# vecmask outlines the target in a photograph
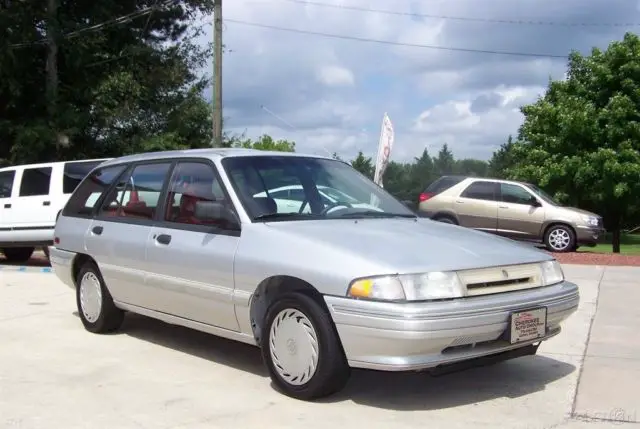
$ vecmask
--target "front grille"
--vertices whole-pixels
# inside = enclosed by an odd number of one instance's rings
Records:
[[[526,289],[538,287],[542,285],[540,268],[539,264],[527,264],[520,265],[486,268],[480,269],[464,270],[457,273],[461,281],[466,288],[468,296],[485,295]]]

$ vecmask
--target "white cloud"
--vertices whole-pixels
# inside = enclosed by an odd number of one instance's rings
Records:
[[[361,150],[371,157],[375,153],[382,114],[388,111],[397,132],[392,158],[406,160],[418,155],[426,147],[435,152],[446,141],[458,157],[474,156],[485,158],[511,134],[515,134],[522,120],[519,108],[522,104],[534,101],[547,84],[549,77],[562,78],[567,60],[526,56],[513,56],[369,43],[254,27],[231,22],[235,20],[308,31],[401,43],[470,49],[565,55],[573,48],[587,53],[593,45],[604,47],[612,40],[622,38],[625,27],[505,24],[447,19],[390,15],[321,7],[280,0],[235,0],[224,3],[224,44],[234,52],[225,55],[223,83],[224,113],[231,130],[254,136],[266,132],[277,138],[290,138],[296,140],[298,151],[320,153],[337,151],[347,158]],[[640,21],[640,14],[634,2],[603,0],[567,0],[560,2],[549,0],[494,0],[487,2],[472,0],[394,0],[313,0],[332,4],[413,13],[505,20],[612,23]],[[259,106],[265,106],[283,121],[271,115]],[[211,41],[210,29],[204,38]]]
[[[343,67],[337,66],[324,66],[319,69],[317,74],[317,78],[319,82],[326,86],[349,86],[354,84],[355,80],[353,73],[348,69]]]

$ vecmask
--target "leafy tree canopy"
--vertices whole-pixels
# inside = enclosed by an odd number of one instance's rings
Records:
[[[189,22],[199,13],[211,13],[214,0],[186,0],[170,2],[151,0],[120,1],[106,0],[97,3],[87,0],[59,0],[59,6],[52,19],[47,17],[46,1],[8,1],[0,7],[0,157],[16,163],[87,157],[117,156],[126,153],[164,148],[209,146],[211,138],[209,106],[200,96],[208,81],[198,73],[210,55],[211,47],[198,47],[195,40],[201,29],[194,28]],[[46,87],[47,34],[52,34],[58,46],[58,93],[52,110]],[[131,15],[129,20],[115,23],[114,18]],[[146,14],[153,5],[159,6]]]
[[[522,108],[525,119],[511,153],[515,163],[506,171],[508,177],[535,182],[555,193],[558,198],[569,204],[593,209],[601,214],[614,234],[614,251],[620,251],[616,242],[620,229],[629,218],[638,213],[640,197],[640,40],[636,34],[627,33],[623,40],[611,43],[605,52],[595,48],[588,57],[573,52],[570,57],[567,78],[563,81],[552,81],[543,97],[534,103]]]

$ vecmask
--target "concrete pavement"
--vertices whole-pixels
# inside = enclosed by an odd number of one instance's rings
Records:
[[[85,332],[76,314],[74,294],[51,273],[0,270],[0,428],[217,428],[324,428],[328,427],[407,428],[520,428],[525,429],[621,427],[624,421],[639,421],[640,399],[633,391],[640,366],[640,348],[632,329],[638,327],[638,316],[640,271],[626,268],[565,266],[567,277],[581,286],[581,307],[566,324],[561,335],[541,345],[538,356],[522,358],[490,367],[434,378],[424,374],[394,374],[355,370],[347,389],[335,397],[316,403],[304,403],[286,397],[272,389],[257,349],[131,314],[119,334],[100,336]]]

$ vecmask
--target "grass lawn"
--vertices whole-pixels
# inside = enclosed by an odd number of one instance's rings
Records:
[[[622,234],[621,239],[620,254],[627,255],[640,255],[640,234]],[[603,238],[601,243],[594,247],[581,247],[578,251],[604,253],[612,253],[611,234],[607,233]]]

